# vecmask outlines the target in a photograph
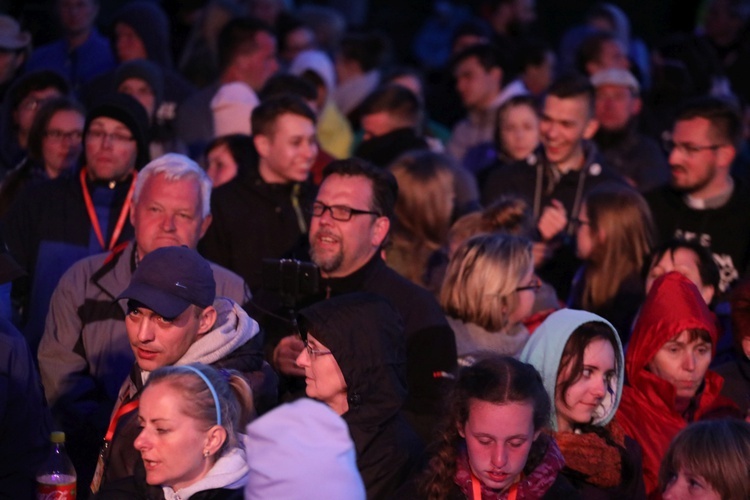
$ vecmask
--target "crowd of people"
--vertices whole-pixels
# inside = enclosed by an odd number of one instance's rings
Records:
[[[0,380],[0,498],[33,498],[35,476],[48,452],[50,430],[63,430],[76,472],[78,498],[207,499],[345,498],[350,499],[750,499],[750,80],[750,3],[744,0],[705,0],[693,33],[666,34],[649,47],[631,31],[627,13],[612,3],[593,3],[585,17],[554,44],[536,22],[546,11],[529,0],[435,2],[408,39],[383,35],[363,12],[371,2],[253,0],[188,2],[57,0],[47,14],[59,20],[59,38],[39,31],[44,16],[26,7],[0,16]]]

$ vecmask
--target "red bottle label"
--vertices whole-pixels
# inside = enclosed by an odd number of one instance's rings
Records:
[[[52,484],[40,482],[37,483],[37,491],[36,500],[76,500],[76,482],[74,477],[72,481],[65,484]]]

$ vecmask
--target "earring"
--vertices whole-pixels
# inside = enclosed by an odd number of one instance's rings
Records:
[[[208,458],[209,454],[210,454],[208,450],[205,450],[203,453],[204,458]]]

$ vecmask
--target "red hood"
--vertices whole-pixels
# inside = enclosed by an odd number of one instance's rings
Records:
[[[628,380],[616,418],[628,435],[635,439],[642,447],[644,477],[649,498],[658,497],[658,474],[659,466],[672,438],[689,423],[675,409],[675,389],[671,384],[646,370],[646,366],[665,343],[686,329],[699,328],[709,332],[714,350],[718,339],[718,332],[713,316],[693,283],[679,273],[671,272],[656,280],[646,299],[632,335],[626,356],[626,372]],[[723,382],[722,377],[708,370],[695,413],[695,420],[732,414],[732,405],[719,395]]]
[[[657,278],[646,298],[628,346],[626,358],[626,374],[630,385],[639,389],[644,375],[651,375],[644,370],[647,364],[665,343],[687,329],[702,329],[708,332],[712,340],[712,349],[714,353],[718,338],[718,333],[713,315],[708,308],[695,285],[681,274],[676,272],[671,272]]]

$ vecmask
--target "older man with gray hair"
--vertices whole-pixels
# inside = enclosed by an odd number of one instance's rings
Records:
[[[115,302],[115,298],[124,291],[141,259],[154,250],[168,246],[186,246],[194,250],[211,222],[210,206],[211,182],[203,170],[189,158],[178,154],[167,154],[147,164],[137,177],[130,219],[135,231],[135,240],[116,247],[109,253],[100,254],[79,261],[65,273],[54,291],[38,356],[40,369],[47,399],[57,423],[68,433],[69,449],[80,479],[79,484],[86,485],[90,482],[101,437],[104,433],[122,381],[127,377],[134,361],[125,328],[126,309],[124,304]],[[216,293],[244,305],[250,298],[250,292],[241,277],[215,264],[211,264],[216,284]]]

